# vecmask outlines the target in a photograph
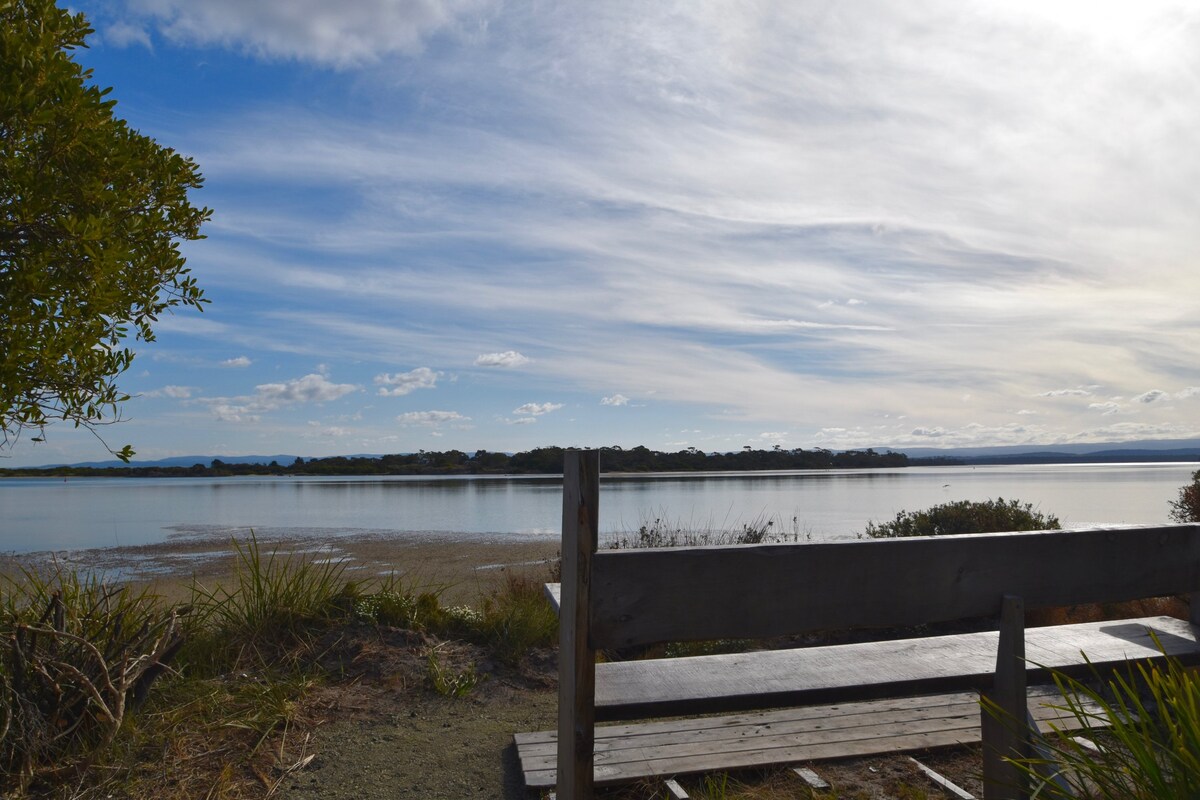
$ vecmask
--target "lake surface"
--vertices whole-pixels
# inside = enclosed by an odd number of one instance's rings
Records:
[[[226,539],[255,531],[261,536],[349,536],[490,538],[558,538],[561,513],[561,479],[557,477],[419,477],[79,479],[0,479],[0,551],[16,553],[147,544],[183,537]],[[900,469],[605,476],[601,483],[601,534],[627,533],[655,520],[692,529],[731,529],[762,520],[773,520],[779,529],[816,540],[855,537],[869,520],[886,521],[902,510],[916,510],[955,500],[1018,499],[1059,518],[1065,528],[1115,523],[1167,523],[1170,503],[1200,463],[926,467]]]

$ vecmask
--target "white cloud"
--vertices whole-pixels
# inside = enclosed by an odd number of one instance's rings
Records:
[[[216,418],[221,421],[238,422],[259,421],[263,413],[298,404],[331,402],[357,390],[357,386],[350,384],[334,384],[322,375],[310,374],[303,377],[280,383],[269,383],[256,386],[256,392],[253,396],[202,398],[201,402],[208,403]]]
[[[113,45],[114,47],[123,48],[136,44],[140,45],[149,50],[152,46],[149,34],[144,27],[124,20],[105,27],[102,32],[102,38],[104,43]]]
[[[343,68],[374,62],[390,54],[418,54],[429,37],[485,10],[491,3],[480,0],[356,0],[350,3],[329,3],[324,0],[167,0],[127,0],[130,7],[154,20],[162,34],[173,40],[205,46],[214,45],[236,47],[263,58],[305,60]]]
[[[418,389],[430,389],[435,388],[439,374],[428,367],[419,367],[408,372],[392,374],[383,373],[375,376],[374,383],[381,387],[377,393],[381,396],[401,396],[406,395]]]
[[[245,356],[240,356],[221,361],[221,366],[235,368],[242,368],[250,366],[252,363],[251,359]]]
[[[148,397],[168,397],[176,399],[189,399],[192,395],[192,387],[173,385],[168,385],[147,393]]]
[[[302,403],[321,403],[330,402],[357,390],[357,386],[350,384],[336,384],[329,381],[324,375],[310,374],[300,378],[281,383],[269,383],[256,386],[255,402],[265,410],[270,410],[287,405]]]
[[[525,425],[537,423],[537,418],[530,416],[528,417],[521,417],[513,419],[505,419],[505,423],[509,425]]]
[[[788,432],[785,431],[781,432],[764,432],[759,434],[759,439],[777,442],[781,441],[788,436]]]
[[[1065,389],[1042,392],[1037,396],[1050,398],[1061,397],[1069,397],[1076,396],[1083,397],[1092,396],[1093,392],[1088,389],[1079,388],[1075,389]]]
[[[510,368],[522,366],[530,362],[531,359],[516,351],[511,350],[502,352],[483,354],[477,357],[474,362],[476,366],[499,367],[503,367]]]
[[[1170,395],[1166,392],[1158,389],[1153,389],[1132,398],[1132,401],[1143,404],[1151,404],[1170,399]]]
[[[1102,416],[1110,416],[1120,412],[1121,406],[1115,402],[1100,402],[1088,404],[1088,409],[1099,412]]]
[[[513,410],[512,414],[525,415],[539,416],[561,409],[563,404],[548,402],[546,403],[527,403]]]
[[[1176,393],[1176,398],[1181,399],[1186,399],[1197,396],[1200,396],[1200,387],[1188,387]]]
[[[408,412],[396,416],[396,421],[405,426],[414,425],[433,427],[454,423],[464,423],[470,421],[470,417],[465,416],[455,411],[436,410]]]
[[[940,427],[934,427],[932,428],[916,428],[911,431],[911,435],[915,437],[930,438],[941,438],[947,436],[948,432],[944,429]]]
[[[600,400],[601,405],[612,406],[626,406],[629,402],[629,398],[619,393],[611,396],[604,397]]]

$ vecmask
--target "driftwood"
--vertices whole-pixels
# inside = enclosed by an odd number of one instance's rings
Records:
[[[14,788],[26,788],[40,770],[56,772],[85,768],[91,754],[111,743],[129,710],[145,701],[152,682],[162,674],[185,640],[179,619],[191,609],[186,607],[157,612],[137,602],[129,603],[125,589],[101,589],[92,606],[79,614],[70,613],[61,591],[52,592],[37,622],[16,624],[9,635],[0,640],[0,656],[5,661],[0,670],[0,758]]]

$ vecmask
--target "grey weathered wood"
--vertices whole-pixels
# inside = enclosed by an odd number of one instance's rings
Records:
[[[704,713],[718,713],[816,703],[848,702],[893,696],[986,688],[992,685],[997,658],[998,632],[985,632],[867,643],[654,660],[603,663],[596,666],[597,684],[595,698],[598,721]],[[1029,629],[1026,633],[1028,683],[1042,683],[1050,681],[1049,668],[1085,678],[1092,672],[1081,651],[1085,652],[1098,670],[1124,663],[1126,659],[1158,659],[1163,655],[1151,634],[1155,634],[1168,655],[1175,655],[1186,663],[1200,663],[1199,629],[1184,621],[1166,616]]]
[[[827,790],[832,788],[830,784],[819,776],[814,770],[804,767],[793,768],[793,772],[799,777],[811,788],[817,790]]]
[[[915,764],[920,771],[928,777],[936,784],[954,796],[963,800],[975,800],[974,796],[955,784],[947,778],[913,757],[909,757],[909,760]]]
[[[560,606],[559,671],[559,700],[557,762],[557,794],[563,800],[591,800],[594,793],[593,760],[595,709],[595,651],[590,642],[589,617],[592,559],[596,551],[598,534],[599,464],[598,451],[570,451],[564,457],[563,502],[562,582]]]
[[[599,648],[630,646],[665,641],[768,637],[821,629],[905,626],[976,616],[995,616],[1001,595],[1023,596],[1027,608],[1119,601],[1200,591],[1200,523],[1152,527],[992,534],[820,543],[602,551],[593,560],[592,643]]]
[[[596,727],[596,783],[611,784],[686,774],[768,766],[783,763],[807,762],[828,758],[914,752],[936,747],[980,742],[978,698],[973,692],[950,695],[887,699],[869,702],[792,708],[728,716],[657,721]],[[555,731],[544,731],[515,736],[522,769],[529,788],[554,786]],[[1061,696],[1046,686],[1031,691],[1030,708],[1042,731],[1077,729],[1079,720],[1049,704],[1061,702]]]
[[[543,588],[543,593],[546,598],[553,608],[556,614],[561,614],[561,583],[546,583]]]
[[[598,454],[571,452],[564,458],[563,585],[546,589],[561,618],[559,727],[553,740],[517,737],[522,766],[530,780],[556,781],[562,800],[590,800],[594,783],[841,756],[889,752],[976,739],[987,719],[945,706],[879,724],[849,718],[833,725],[820,717],[730,722],[710,720],[669,730],[636,725],[595,742],[594,720],[747,710],[810,703],[846,704],[912,694],[970,689],[983,691],[1015,721],[1010,730],[985,734],[998,763],[1039,743],[1024,712],[1026,684],[1046,680],[1051,668],[1077,676],[1135,659],[1161,658],[1160,648],[1188,663],[1200,663],[1199,626],[1163,617],[1036,629],[1024,633],[1020,596],[1029,608],[1127,600],[1181,593],[1200,595],[1200,524],[829,543],[595,552],[598,523]],[[1005,596],[1002,631],[718,656],[595,664],[595,650],[669,641],[724,638],[763,638],[822,629],[907,626],[971,617],[996,616]],[[1015,782],[991,767],[989,787]]]
[[[688,800],[689,796],[679,783],[673,779],[667,779],[664,783],[670,797],[676,800]]]
[[[985,800],[1022,800],[1028,796],[1026,775],[1012,762],[1013,758],[1024,762],[1030,755],[1030,736],[1027,725],[1026,682],[1027,671],[1024,618],[1024,605],[1021,598],[1007,594],[1002,600],[1000,627],[996,652],[995,677],[993,685],[984,691],[984,701],[981,705],[981,724],[983,744],[983,776]]]

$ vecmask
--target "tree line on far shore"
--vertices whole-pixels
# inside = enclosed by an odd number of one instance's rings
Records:
[[[243,475],[457,475],[486,474],[561,474],[564,447],[543,447],[513,454],[477,450],[473,455],[457,450],[371,456],[340,456],[307,459],[297,458],[290,464],[235,463],[218,460],[186,466],[57,467],[33,469],[0,469],[0,476],[125,477],[219,477]],[[877,452],[872,449],[836,452],[821,448],[811,450],[774,448],[760,451],[747,447],[739,451],[706,453],[693,447],[675,452],[654,451],[642,446],[626,449],[615,446],[601,449],[601,464],[604,472],[673,472],[883,468],[909,466],[911,460],[901,452]]]

